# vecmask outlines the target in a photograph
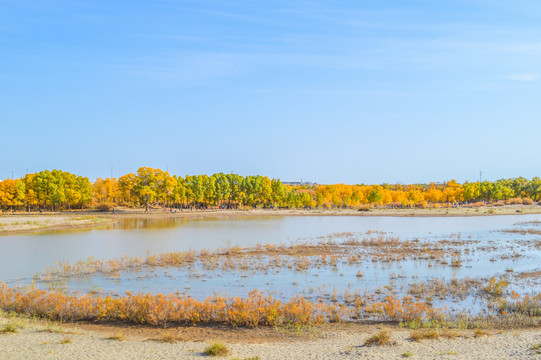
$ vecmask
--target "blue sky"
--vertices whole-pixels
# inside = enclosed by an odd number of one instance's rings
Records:
[[[110,176],[112,165],[115,177],[135,170],[141,166],[159,167],[177,175],[222,172],[266,175],[287,180],[305,179],[322,183],[403,183],[477,179],[481,169],[485,179],[541,175],[538,146],[541,127],[541,1],[446,0],[332,1],[197,1],[167,0],[145,1],[42,1],[0,0],[0,112],[2,155],[0,178],[21,176],[27,171],[57,168],[94,178]]]

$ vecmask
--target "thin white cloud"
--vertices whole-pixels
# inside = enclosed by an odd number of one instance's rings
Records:
[[[505,79],[515,81],[530,82],[538,80],[538,76],[535,74],[513,74],[505,76],[504,77]]]

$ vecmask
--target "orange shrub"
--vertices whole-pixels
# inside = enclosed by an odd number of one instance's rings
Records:
[[[411,297],[405,297],[401,299],[396,299],[389,295],[383,302],[375,302],[366,306],[364,310],[370,314],[374,314],[378,320],[389,321],[400,321],[423,320],[442,319],[442,309],[435,309],[426,303],[424,302],[413,302]]]
[[[60,291],[47,291],[30,287],[24,290],[12,289],[1,283],[0,290],[0,308],[7,311],[54,320],[77,321],[81,320],[114,322],[123,321],[166,327],[168,323],[185,324],[208,324],[219,323],[229,325],[255,327],[262,325],[272,326],[282,324],[318,324],[327,321],[327,305],[313,303],[301,297],[296,297],[284,302],[278,300],[257,290],[250,292],[248,298],[214,296],[201,301],[185,296],[170,295],[134,294],[128,292],[122,297],[106,296],[102,297],[91,294],[81,295],[70,295]]]
[[[413,302],[410,297],[395,299],[389,296],[381,303],[367,297],[357,298],[348,306],[309,301],[302,297],[295,297],[283,302],[254,289],[246,298],[217,296],[209,297],[204,300],[197,300],[187,296],[156,294],[158,295],[126,292],[125,296],[119,297],[89,294],[81,295],[71,295],[61,291],[48,291],[29,287],[23,290],[11,288],[0,282],[0,309],[30,316],[35,316],[57,321],[67,321],[130,322],[165,327],[169,324],[220,324],[251,327],[287,324],[317,324],[354,319],[362,319],[380,321],[397,321],[439,319],[443,316],[440,309],[435,309],[423,302]]]

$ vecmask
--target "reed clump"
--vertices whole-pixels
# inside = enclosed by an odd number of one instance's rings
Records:
[[[541,294],[533,295],[526,295],[522,298],[516,298],[516,295],[513,300],[503,299],[497,304],[497,308],[500,314],[505,315],[509,314],[516,315],[522,315],[528,317],[541,317]]]
[[[453,248],[464,244],[445,241],[436,247],[427,243],[403,241],[398,237],[381,235],[369,237],[363,237],[347,232],[342,243],[333,239],[321,239],[318,243],[308,242],[288,246],[271,244],[259,245],[250,248],[230,247],[212,252],[208,250],[166,253],[139,257],[126,256],[107,260],[91,258],[73,263],[66,261],[58,262],[40,275],[36,275],[36,279],[51,281],[73,276],[82,276],[96,273],[113,274],[118,279],[122,270],[137,270],[146,267],[172,267],[183,268],[194,271],[199,267],[211,271],[219,269],[226,270],[239,270],[243,271],[256,269],[265,271],[271,268],[283,267],[300,271],[323,266],[337,267],[341,263],[352,265],[359,264],[368,259],[382,263],[408,260],[435,260],[442,263],[447,263],[446,256],[457,251]],[[452,256],[452,266],[461,266],[460,255]]]

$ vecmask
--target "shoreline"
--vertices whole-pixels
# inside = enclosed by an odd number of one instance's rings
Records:
[[[0,235],[18,235],[31,234],[54,231],[63,231],[84,230],[109,225],[123,218],[153,218],[158,217],[198,219],[207,218],[275,217],[292,216],[339,216],[382,217],[466,217],[541,214],[541,205],[506,205],[504,206],[491,206],[471,208],[462,207],[458,208],[394,209],[371,209],[367,211],[361,211],[354,209],[334,209],[326,210],[314,209],[310,210],[300,209],[260,209],[238,210],[184,210],[171,213],[160,209],[147,214],[141,209],[118,209],[115,213],[91,211],[75,211],[51,213],[26,212],[6,213],[0,213]]]

